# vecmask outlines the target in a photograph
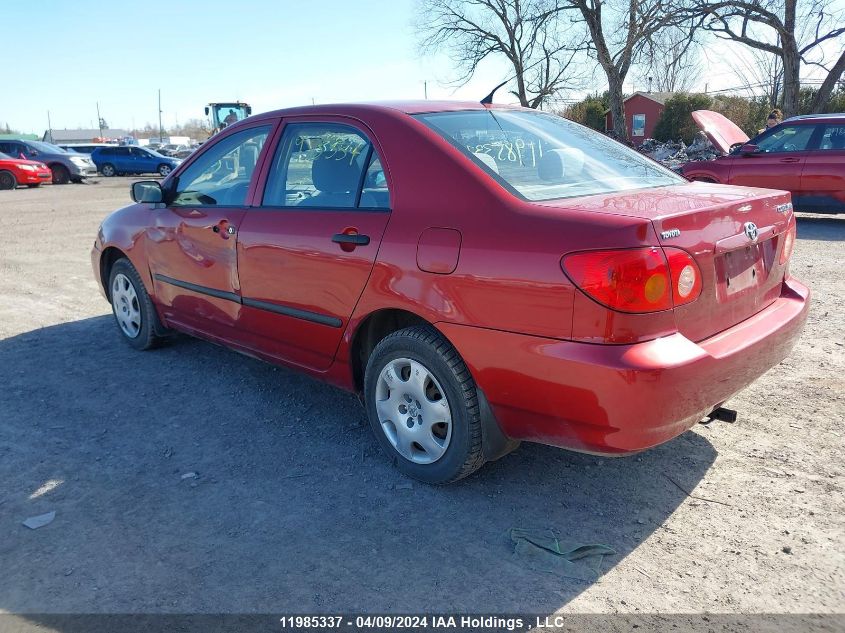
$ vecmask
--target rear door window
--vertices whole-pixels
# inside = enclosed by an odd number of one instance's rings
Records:
[[[845,150],[845,124],[839,124],[837,125],[826,125],[822,134],[819,147],[819,150]]]
[[[389,193],[381,163],[370,141],[362,132],[350,126],[331,123],[295,123],[287,125],[269,174],[263,202],[264,207],[318,207],[332,209],[364,208],[381,209],[389,208]]]

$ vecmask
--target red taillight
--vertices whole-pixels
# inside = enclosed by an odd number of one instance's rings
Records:
[[[578,287],[595,300],[612,309],[627,312],[654,312],[671,308],[670,281],[666,260],[658,247],[636,249],[592,251],[568,255],[561,261],[564,271]]]
[[[593,251],[571,254],[562,259],[563,270],[579,288],[596,301],[612,309],[624,312],[643,313],[665,310],[694,300],[700,294],[702,282],[699,269],[690,255],[678,249],[665,249],[665,254],[658,246],[633,249]]]
[[[794,249],[796,234],[796,225],[793,220],[787,231],[783,235],[783,245],[780,256],[779,261],[781,265],[785,264],[790,259]]]
[[[664,252],[667,258],[672,277],[672,293],[673,303],[675,307],[691,302],[699,296],[702,286],[702,280],[699,268],[691,256],[685,251],[674,248],[664,248]]]

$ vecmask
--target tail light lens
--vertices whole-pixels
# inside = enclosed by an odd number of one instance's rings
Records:
[[[780,256],[779,261],[781,265],[785,264],[792,256],[794,248],[796,235],[796,225],[794,219],[787,230],[783,235],[783,245]]]
[[[702,279],[700,270],[691,255],[682,250],[673,248],[664,248],[671,274],[672,282],[672,293],[673,303],[675,307],[694,301],[699,296],[702,286]]]
[[[572,254],[565,257],[562,262],[563,270],[577,286],[596,301],[614,310],[639,313],[671,309],[670,282],[666,260],[658,247],[636,249],[593,251]]]
[[[662,311],[694,300],[701,292],[701,277],[699,269],[690,255],[678,249],[665,249],[666,253],[658,247],[632,249],[592,251],[570,254],[562,259],[563,270],[579,288],[596,301],[614,310],[633,313],[642,313]]]

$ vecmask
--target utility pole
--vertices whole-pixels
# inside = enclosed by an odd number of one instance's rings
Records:
[[[158,93],[158,105],[159,127],[160,134],[159,138],[159,142],[163,144],[163,129],[162,120],[161,97],[161,91],[159,88]]]
[[[428,99],[427,94],[427,80],[424,80],[424,97],[426,100]]]
[[[103,137],[103,130],[102,121],[103,121],[100,115],[99,105],[97,101],[96,103],[98,122],[99,136],[101,140]]]
[[[48,130],[49,142],[53,144],[52,129],[50,113],[48,109],[47,113],[48,123]]]

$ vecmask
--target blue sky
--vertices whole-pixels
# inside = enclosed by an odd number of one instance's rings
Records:
[[[451,64],[445,59],[423,59],[417,50],[413,27],[413,0],[321,0],[292,2],[284,0],[238,0],[226,3],[208,0],[148,1],[41,0],[37,2],[3,2],[4,25],[19,25],[21,33],[38,44],[26,51],[16,46],[15,56],[25,73],[5,73],[0,90],[0,123],[39,133],[46,128],[48,108],[54,128],[96,125],[96,101],[105,120],[113,127],[141,126],[147,122],[157,125],[157,89],[161,89],[165,125],[203,117],[203,106],[210,101],[243,100],[252,104],[255,112],[308,103],[400,98],[422,98],[426,79],[429,97],[481,99],[507,70],[495,63],[487,64],[471,84],[457,91],[439,83],[450,79]]]
[[[35,1],[3,1],[3,24],[33,46],[15,45],[13,55],[18,72],[6,72],[0,85],[0,124],[41,134],[46,127],[49,109],[53,128],[96,127],[96,102],[109,126],[128,128],[157,123],[157,90],[161,88],[164,126],[204,116],[202,107],[210,101],[246,100],[257,112],[301,104],[423,97],[423,81],[427,81],[429,98],[479,99],[508,75],[508,69],[501,61],[484,62],[472,82],[458,89],[447,85],[455,77],[453,65],[445,56],[421,56],[414,31],[415,0],[232,0],[173,0],[166,2],[151,0],[39,0]],[[738,51],[723,43],[708,50],[701,82],[712,90],[737,85],[736,75],[724,59],[737,57]],[[605,89],[601,73],[596,73],[588,91]],[[644,89],[633,75],[626,84],[625,90]],[[503,88],[496,100],[509,100]]]

